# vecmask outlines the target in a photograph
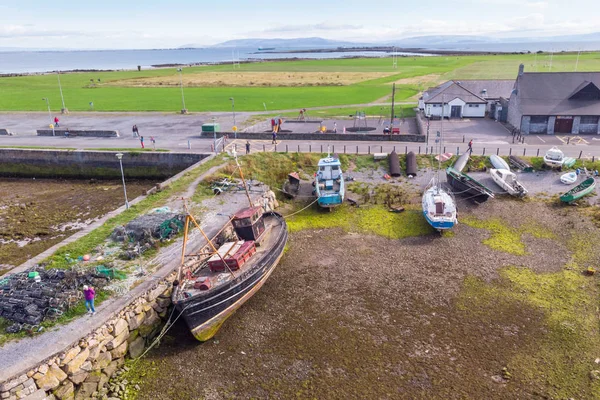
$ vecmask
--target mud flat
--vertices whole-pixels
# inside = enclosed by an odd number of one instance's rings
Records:
[[[71,180],[47,179],[22,179],[0,178],[0,218],[0,275],[69,236],[108,212],[120,207],[124,202],[123,187],[121,181]],[[155,181],[127,181],[127,189],[129,200],[133,199],[153,186]]]

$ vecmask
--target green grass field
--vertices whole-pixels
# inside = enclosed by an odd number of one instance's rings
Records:
[[[393,70],[390,58],[348,59],[269,62],[244,64],[234,71],[230,65],[204,66],[184,68],[184,74],[201,74],[207,72],[231,73],[256,72],[317,72],[325,74],[333,74],[337,72],[390,73],[382,78],[366,80],[343,86],[313,86],[277,87],[277,81],[271,87],[221,87],[217,86],[197,87],[184,87],[186,106],[191,112],[202,111],[227,111],[231,109],[230,97],[234,97],[237,111],[289,110],[323,106],[340,106],[373,102],[391,96],[391,82],[397,82],[396,101],[413,100],[420,91],[448,79],[510,79],[515,78],[519,63],[524,63],[527,71],[550,72],[550,55],[545,54],[535,54],[472,56],[403,57],[398,59],[398,68]],[[126,87],[126,80],[131,79],[174,76],[178,73],[175,68],[153,70],[73,73],[60,74],[66,107],[72,111],[91,111],[89,103],[93,101],[94,111],[155,111],[176,112],[181,109],[181,93],[179,87]],[[62,106],[56,74],[0,77],[0,111],[46,111],[46,103],[41,98],[48,98],[53,111],[59,111]],[[571,71],[575,69],[576,55],[559,53],[552,57],[552,71]],[[586,53],[581,55],[578,65],[578,71],[600,71],[600,53]]]

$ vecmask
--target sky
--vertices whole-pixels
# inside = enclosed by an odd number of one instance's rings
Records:
[[[170,48],[188,45],[207,46],[234,39],[318,37],[355,42],[382,42],[409,37],[428,35],[481,35],[497,37],[520,37],[565,35],[600,31],[600,26],[593,24],[600,20],[600,7],[595,0],[462,0],[445,1],[353,0],[311,0],[293,1],[271,0],[174,0],[101,0],[97,1],[35,0],[0,0],[0,48],[128,49],[139,48]]]

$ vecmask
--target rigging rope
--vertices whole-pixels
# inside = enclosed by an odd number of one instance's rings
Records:
[[[286,218],[288,218],[301,212],[305,210],[311,206],[316,202],[318,201],[318,198],[315,199],[315,200],[308,205],[302,209],[298,211],[288,215],[283,216],[284,220]]]

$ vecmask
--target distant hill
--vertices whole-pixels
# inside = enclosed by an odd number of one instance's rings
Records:
[[[255,38],[231,40],[214,45],[211,47],[259,47],[268,48],[272,47],[277,48],[315,48],[326,47],[366,45],[363,43],[357,43],[331,40],[318,37],[310,37],[308,38],[303,38],[283,39],[279,38],[269,39],[265,39]]]

